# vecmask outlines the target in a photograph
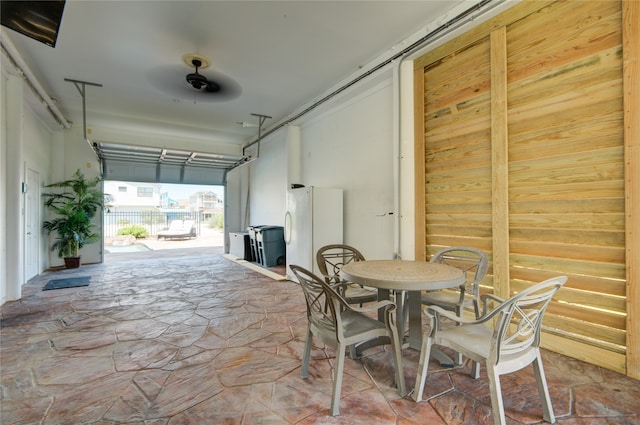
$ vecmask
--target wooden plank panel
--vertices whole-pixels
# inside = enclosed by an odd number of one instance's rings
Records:
[[[478,214],[470,213],[468,214],[427,214],[429,222],[433,225],[446,225],[463,226],[484,227],[491,228],[491,214]]]
[[[427,193],[425,196],[425,200],[430,204],[448,204],[467,203],[476,204],[487,200],[490,195],[490,191],[466,191],[464,192],[454,192],[444,193],[440,192],[436,193]]]
[[[511,271],[512,282],[518,281],[535,282],[540,282],[562,274],[569,277],[563,288],[572,288],[615,296],[625,296],[626,292],[626,282],[622,279],[613,279],[605,277],[584,275],[568,273],[564,271],[548,271],[537,269],[514,267]]]
[[[545,200],[587,199],[622,198],[621,191],[624,191],[624,180],[615,180],[617,181],[589,182],[571,183],[567,184],[547,185],[543,187],[521,187],[509,191],[509,198],[514,202],[522,201]]]
[[[615,213],[603,213],[599,214],[589,213],[572,213],[567,213],[547,214],[543,213],[527,214],[510,214],[510,227],[541,228],[546,228],[552,230],[559,229],[598,230],[624,232],[625,228],[625,217],[623,212]]]
[[[530,16],[509,25],[509,81],[515,81],[545,70],[558,68],[577,59],[621,44],[620,23],[620,6],[618,1],[579,1],[577,2],[557,2],[539,13],[545,17]]]
[[[545,270],[560,275],[567,273],[591,276],[598,276],[613,279],[625,280],[625,266],[620,264],[599,262],[595,261],[583,261],[568,259],[550,257],[536,256],[512,253],[510,256],[510,263],[512,268],[518,267]]]
[[[485,250],[492,258],[492,274],[482,290],[507,295],[514,290],[555,275],[567,275],[570,279],[549,308],[545,328],[555,328],[544,336],[557,351],[598,364],[606,357],[605,367],[625,372],[625,349],[631,354],[628,362],[640,376],[640,338],[634,337],[640,325],[627,316],[639,317],[639,303],[631,303],[628,294],[640,299],[640,286],[631,283],[640,280],[640,254],[630,261],[630,254],[638,250],[640,192],[633,182],[640,181],[640,123],[637,111],[638,4],[623,0],[626,12],[622,13],[620,1],[574,1],[542,2],[526,0],[486,23],[414,62],[424,69],[424,103],[430,106],[424,112],[424,213],[422,217],[429,256],[444,246],[469,245]],[[621,19],[626,21],[635,39],[622,47]],[[491,67],[483,60],[489,34]],[[630,139],[624,129],[632,129],[634,137]],[[490,70],[491,80],[486,79],[485,68]],[[490,150],[484,143],[491,137]],[[628,117],[636,118],[630,127]]]
[[[476,158],[470,157],[466,157],[447,161],[441,160],[427,163],[425,171],[428,177],[434,174],[441,174],[444,172],[459,171],[476,169],[480,168],[489,169],[491,156],[488,154]]]
[[[541,346],[546,349],[592,364],[623,374],[625,373],[625,354],[611,350],[610,348],[603,348],[581,341],[569,340],[565,334],[554,334],[545,331],[541,337]]]
[[[450,140],[458,138],[462,142],[472,142],[482,137],[490,126],[490,121],[488,116],[490,109],[490,96],[481,96],[473,99],[474,102],[473,109],[462,110],[458,110],[459,106],[454,106],[436,111],[427,110],[425,114],[425,125],[426,129],[425,138],[434,144],[432,149],[439,149],[438,141],[442,146],[446,146]]]
[[[450,225],[445,226],[441,225],[435,225],[430,222],[427,216],[427,239],[431,240],[430,236],[435,235],[445,235],[465,237],[484,237],[491,238],[492,230],[490,226],[481,227],[475,226],[467,226],[462,224],[458,226]]]
[[[425,68],[425,80],[426,94],[425,110],[430,111],[437,111],[452,105],[456,106],[455,110],[463,110],[475,103],[474,99],[480,96],[484,98],[489,94],[490,86],[489,70],[490,64],[485,60],[489,53],[489,44],[481,41],[461,52],[457,52],[455,56],[441,62],[437,66],[436,72],[431,73]],[[460,68],[459,63],[468,64],[465,68]]]
[[[612,315],[619,319],[621,329],[625,328],[623,316],[625,316],[625,297],[606,294],[598,292],[594,292],[571,288],[562,287],[555,295],[552,303],[554,311],[565,312],[560,314],[569,317],[567,305],[571,305],[575,309],[581,311],[588,310],[592,318],[586,321],[594,323],[600,323],[594,318],[601,314]],[[511,283],[512,287],[513,293],[519,292],[531,286],[531,282],[525,282],[520,280],[512,279]]]
[[[640,75],[640,31],[638,23],[640,19],[640,2],[633,0],[623,0],[622,4],[623,14],[622,20],[624,53],[623,71],[624,91],[624,121],[625,171],[626,175],[625,196],[627,220],[627,240],[626,244],[627,258],[627,285],[628,312],[627,316],[628,330],[627,351],[628,355],[626,366],[628,375],[640,380],[640,84],[638,76]]]
[[[616,81],[621,79],[621,62],[622,50],[620,45],[615,45],[609,49],[596,52],[590,56],[583,57],[557,68],[550,69],[530,75],[526,78],[510,82],[509,89],[510,107],[517,108],[524,104],[568,94],[577,91],[581,91],[593,85],[605,84],[609,81]]]
[[[624,170],[622,166],[624,154],[623,146],[617,146],[601,149],[595,149],[584,152],[576,151],[572,154],[567,153],[562,155],[555,153],[546,157],[520,161],[510,164],[510,187],[515,188],[520,187],[562,183],[611,180],[624,180]]]
[[[617,297],[585,291],[567,289],[556,299],[559,301],[591,310],[588,314],[591,319],[587,322],[598,323],[602,323],[598,318],[598,314],[612,314],[619,319],[620,329],[626,329],[626,307],[625,305],[626,301],[625,297]],[[564,305],[558,305],[556,310],[564,311]]]
[[[425,130],[424,123],[424,102],[419,101],[419,99],[424,99],[424,72],[422,68],[418,68],[414,70],[414,103],[414,171],[415,176],[414,187],[414,196],[415,200],[414,205],[414,228],[415,233],[414,256],[415,260],[422,260],[426,259],[426,243],[425,214],[426,210],[425,189],[424,134]]]
[[[427,204],[426,209],[427,213],[447,213],[449,212],[453,214],[467,213],[470,214],[482,214],[491,213],[491,203],[484,201],[486,202],[479,202],[475,203],[471,202],[463,204]]]
[[[554,257],[590,261],[611,262],[624,264],[625,260],[625,252],[623,247],[613,247],[606,245],[588,245],[584,244],[568,243],[564,240],[560,243],[553,241],[539,241],[533,242],[525,237],[521,239],[512,238],[510,242],[512,253],[539,256],[549,256]],[[524,235],[529,235],[536,232],[531,231]],[[597,239],[592,242],[598,242]]]
[[[510,231],[510,235],[514,242],[521,241],[529,241],[533,244],[539,242],[554,242],[560,245],[566,245],[566,250],[577,249],[572,245],[592,245],[601,249],[606,246],[612,249],[623,249],[624,243],[624,232],[620,231],[615,232],[598,230],[588,230],[564,229],[531,228],[525,229],[517,226],[513,226]],[[566,256],[572,255],[567,252]]]
[[[508,174],[508,146],[507,83],[506,79],[507,67],[507,55],[506,50],[507,42],[506,27],[491,31],[491,93],[492,99],[491,122],[492,133],[491,138],[492,190],[491,197],[493,201],[492,220],[493,239],[492,244],[494,279],[494,293],[501,297],[506,298],[510,291],[509,258],[509,217]]]
[[[576,320],[598,324],[607,327],[623,330],[626,328],[626,315],[623,315],[608,311],[586,308],[580,305],[568,304],[562,303],[564,304],[554,304],[549,306],[547,311],[552,314],[556,314],[570,317]]]
[[[570,122],[575,126],[579,123],[588,124],[590,119],[608,115],[616,119],[622,119],[621,81],[615,80],[588,87],[591,94],[586,95],[580,91],[565,94],[550,98],[541,99],[518,107],[509,109],[509,129],[517,134],[542,127],[548,129],[565,126]]]
[[[617,329],[625,329],[626,316],[624,302],[624,297],[567,288],[562,288],[555,296],[548,308],[548,312],[554,312],[559,315],[576,319]],[[512,280],[512,290],[511,295],[530,287],[532,283],[516,280]]]
[[[515,164],[519,161],[541,158],[542,152],[552,153],[558,155],[574,152],[590,151],[597,149],[607,149],[620,146],[619,140],[622,135],[621,117],[618,113],[598,116],[585,121],[581,116],[572,117],[574,121],[564,120],[562,124],[554,127],[539,126],[534,128],[530,124],[522,123],[529,127],[516,133],[516,126],[512,127],[514,132],[510,136],[510,161]],[[576,126],[576,121],[581,124]]]
[[[568,213],[581,214],[592,214],[615,213],[624,212],[624,199],[616,198],[603,198],[596,200],[587,199],[557,200],[548,200],[522,201],[510,204],[510,211],[514,214],[539,213],[543,214],[547,213],[554,214]]]
[[[423,68],[447,56],[463,49],[470,44],[474,43],[478,40],[485,37],[494,30],[510,24],[515,21],[531,14],[535,13],[553,3],[557,0],[537,0],[535,1],[524,2],[516,7],[507,10],[496,17],[473,28],[464,34],[437,48],[432,50],[414,61],[414,68],[419,69]]]
[[[426,186],[427,191],[432,193],[443,192],[456,192],[475,191],[479,190],[481,191],[490,190],[491,186],[491,182],[483,176],[478,178],[478,180],[472,180],[468,179],[465,181],[454,181],[442,179],[434,179],[431,174],[429,174]],[[469,170],[461,170],[463,172]],[[485,170],[480,170],[484,172]]]
[[[588,339],[592,341],[602,341],[608,344],[613,344],[619,347],[619,351],[623,351],[626,343],[626,331],[613,328],[605,327],[601,325],[574,319],[564,316],[559,316],[548,312],[545,314],[543,326],[561,329],[566,332],[572,333],[576,335],[582,336],[585,341]]]
[[[477,238],[466,236],[432,234],[428,236],[428,250],[431,251],[430,247],[434,245],[439,247],[460,246],[469,246],[478,248],[486,252],[490,252],[492,247],[491,240],[490,238]]]

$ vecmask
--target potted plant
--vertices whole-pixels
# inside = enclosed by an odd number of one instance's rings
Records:
[[[54,232],[58,235],[51,247],[52,251],[57,250],[58,256],[65,259],[66,268],[76,268],[80,266],[80,257],[78,252],[84,245],[100,241],[100,235],[94,232],[95,225],[92,220],[98,210],[104,207],[105,203],[110,201],[111,197],[103,193],[99,185],[102,179],[98,177],[87,179],[78,168],[71,179],[46,185],[47,188],[60,188],[59,192],[42,194],[46,198],[45,206],[55,214],[55,218],[44,222],[43,227],[48,236]]]

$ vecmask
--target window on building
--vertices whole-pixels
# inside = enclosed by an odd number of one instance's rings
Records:
[[[153,188],[149,187],[138,187],[137,190],[137,196],[140,197],[152,197],[153,195]]]
[[[125,186],[119,186],[118,188],[118,192],[127,192],[127,187]]]

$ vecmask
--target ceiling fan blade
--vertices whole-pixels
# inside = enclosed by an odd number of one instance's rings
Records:
[[[176,65],[165,65],[153,69],[146,73],[147,80],[154,88],[175,98],[185,100],[193,100],[195,94],[198,103],[228,101],[237,98],[241,93],[241,87],[235,80],[217,71],[209,71],[205,77],[209,83],[200,90],[196,90],[185,79],[186,72],[184,66]]]
[[[209,79],[204,91],[211,93],[221,92],[221,87],[216,82],[210,80]]]

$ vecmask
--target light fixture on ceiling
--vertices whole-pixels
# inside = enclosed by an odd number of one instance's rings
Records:
[[[245,128],[254,128],[259,126],[256,124],[250,123],[243,121],[239,122],[237,122],[235,123]]]

